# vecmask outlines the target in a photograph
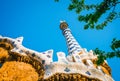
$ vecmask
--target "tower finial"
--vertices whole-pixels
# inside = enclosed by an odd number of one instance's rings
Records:
[[[64,21],[66,20],[62,21],[60,21],[60,29],[63,30],[68,28],[68,24]]]

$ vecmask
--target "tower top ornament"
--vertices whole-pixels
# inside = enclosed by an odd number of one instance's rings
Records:
[[[64,21],[60,21],[60,29],[63,30],[68,28],[68,24]]]

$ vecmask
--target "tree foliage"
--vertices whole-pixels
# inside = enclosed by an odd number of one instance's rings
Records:
[[[116,57],[120,58],[120,40],[118,40],[114,38],[112,42],[111,47],[112,51],[111,52],[107,52],[100,50],[97,48],[94,50],[94,54],[98,54],[98,59],[97,64],[99,65],[105,61],[103,60],[106,60],[108,58],[112,58],[116,56]]]
[[[71,2],[68,7],[68,10],[73,11],[75,11],[78,16],[78,20],[84,22],[85,22],[84,29],[89,29],[87,28],[95,29],[99,30],[102,29],[107,26],[107,24],[118,18],[120,18],[120,11],[116,11],[116,7],[120,4],[120,1],[118,0],[104,0],[96,4],[92,3],[94,4],[87,4],[85,0],[70,0]],[[94,51],[95,54],[98,54],[98,59],[97,64],[101,64],[105,59],[115,57],[113,56],[120,57],[120,41],[119,39],[115,39],[115,37],[112,42],[111,47],[112,51],[110,52],[106,52],[101,50],[100,51],[97,47]],[[104,21],[103,19],[101,23],[100,21],[100,18],[104,18],[102,17],[105,16]],[[85,10],[85,14],[86,12],[87,14],[82,15],[82,11],[83,13]],[[60,0],[54,0],[57,2]]]
[[[120,2],[120,1],[116,0],[104,0],[98,4],[87,4],[86,5],[85,0],[70,0],[71,2],[68,7],[69,10],[71,11],[75,11],[78,15],[78,20],[81,21],[85,22],[86,24],[84,25],[84,29],[86,29],[91,28],[91,29],[95,28],[99,30],[99,29],[103,29],[106,25],[107,26],[108,23],[113,21],[114,19],[119,18],[120,18],[120,12],[115,11],[116,7]],[[106,14],[107,12],[108,14],[104,21],[100,23],[98,23],[98,21],[102,16],[102,15]],[[81,15],[82,10],[83,11],[88,11],[92,13],[88,13],[84,15]],[[60,0],[54,0],[57,2]]]

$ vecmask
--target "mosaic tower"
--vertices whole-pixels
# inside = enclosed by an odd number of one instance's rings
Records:
[[[81,47],[74,37],[73,36],[70,29],[68,28],[68,24],[66,22],[62,21],[61,20],[60,27],[60,28],[62,31],[67,43],[68,51],[69,55],[73,54],[78,53],[80,52],[82,48]]]

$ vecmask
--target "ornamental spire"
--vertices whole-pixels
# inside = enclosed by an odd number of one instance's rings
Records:
[[[69,30],[68,25],[65,21],[61,21],[60,24],[60,29],[61,29],[66,40],[67,46],[68,47],[68,51],[69,55],[73,54],[78,53],[80,52],[82,48],[81,47],[74,37],[73,36],[70,29]]]

